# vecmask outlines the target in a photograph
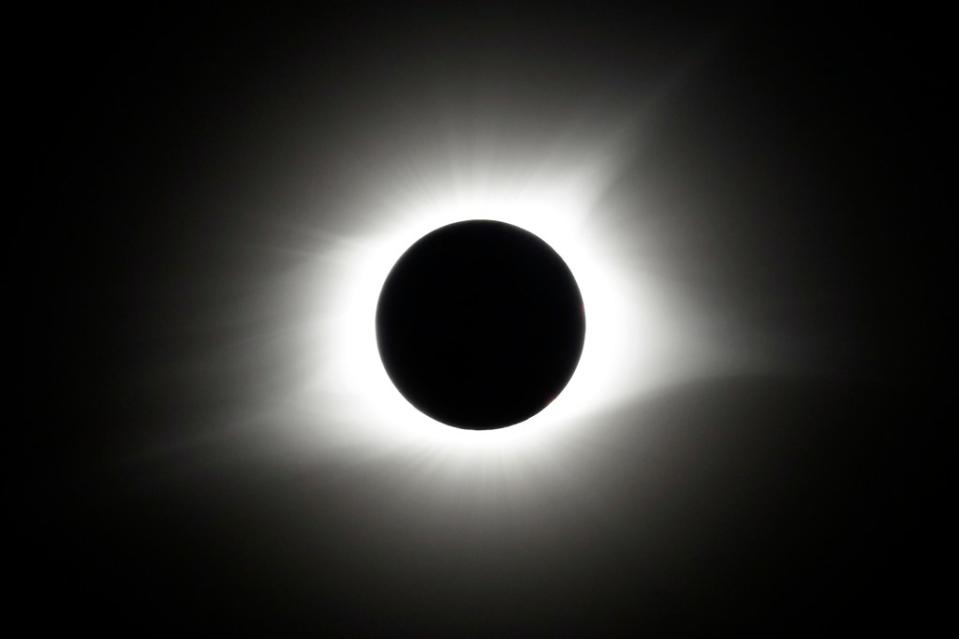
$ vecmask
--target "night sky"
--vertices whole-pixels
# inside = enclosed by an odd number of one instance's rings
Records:
[[[955,225],[945,151],[947,72],[942,16],[805,7],[782,12],[649,10],[599,3],[534,6],[320,3],[295,10],[78,8],[26,16],[14,25],[14,114],[8,121],[28,197],[13,219],[15,402],[8,520],[15,537],[13,606],[32,623],[121,633],[206,627],[372,634],[623,632],[637,634],[915,629],[933,617],[942,502],[931,498],[940,479],[930,456],[955,411]],[[468,446],[438,447],[396,437],[390,416],[368,417],[380,398],[344,381],[349,352],[326,322],[346,294],[337,289],[387,223],[402,226],[419,200],[454,183],[564,183],[569,168],[582,169],[593,189],[583,232],[594,258],[613,269],[606,291],[625,310],[618,324],[615,376],[589,387],[589,402],[551,435],[546,413],[532,448],[479,462]],[[591,300],[584,288],[589,349]]]

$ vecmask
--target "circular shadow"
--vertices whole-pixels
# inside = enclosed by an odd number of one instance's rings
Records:
[[[525,421],[545,408],[567,385],[579,361],[585,339],[585,320],[582,298],[574,277],[561,257],[540,238],[518,227],[497,221],[473,220],[443,226],[420,239],[402,255],[386,279],[376,309],[377,344],[385,369],[401,394],[420,411],[444,424],[466,429],[483,430],[501,428]]]

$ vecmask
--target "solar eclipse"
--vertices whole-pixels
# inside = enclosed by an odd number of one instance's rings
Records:
[[[942,301],[954,283],[955,242],[940,165],[929,159],[950,119],[935,118],[943,73],[921,75],[936,37],[910,37],[906,13],[810,12],[716,8],[697,18],[618,3],[565,6],[419,5],[316,2],[287,14],[197,6],[189,12],[70,8],[26,22],[21,69],[42,62],[12,103],[25,149],[14,165],[37,171],[29,209],[14,217],[14,343],[27,352],[10,388],[17,405],[11,448],[27,469],[13,475],[9,513],[25,571],[12,576],[29,622],[131,627],[302,627],[324,634],[374,635],[398,627],[423,636],[581,634],[734,634],[740,625],[814,630],[918,618],[903,600],[921,578],[912,529],[925,531],[925,450],[946,422],[932,414],[956,395],[933,363],[951,364],[954,318]]]

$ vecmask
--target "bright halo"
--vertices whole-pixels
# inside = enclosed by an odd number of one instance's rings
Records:
[[[592,422],[592,418],[662,383],[685,362],[690,351],[689,331],[650,278],[637,271],[635,258],[621,253],[615,230],[598,223],[597,203],[603,188],[602,180],[556,178],[523,184],[520,188],[453,188],[443,192],[419,193],[414,199],[398,197],[396,204],[372,217],[360,236],[324,250],[314,266],[313,289],[300,293],[317,301],[303,313],[309,314],[303,343],[312,364],[302,391],[294,399],[303,418],[300,438],[323,446],[424,447],[434,452],[467,453],[471,460],[485,450],[501,455],[541,455]],[[556,251],[568,265],[580,288],[586,313],[586,334],[581,359],[567,387],[550,405],[530,419],[510,427],[486,431],[471,431],[446,426],[421,413],[400,394],[389,378],[379,356],[375,334],[375,310],[384,280],[400,256],[417,240],[439,227],[473,218],[507,222],[536,234]]]

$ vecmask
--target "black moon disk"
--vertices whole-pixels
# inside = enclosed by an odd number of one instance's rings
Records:
[[[388,275],[380,295],[376,313],[376,333],[380,355],[387,372],[400,393],[419,410],[441,423],[465,429],[484,430],[501,428],[527,420],[547,406],[568,385],[579,360],[585,339],[585,318],[580,291],[567,265],[549,245],[528,231],[504,222],[473,220],[446,225],[422,237],[403,254]]]

